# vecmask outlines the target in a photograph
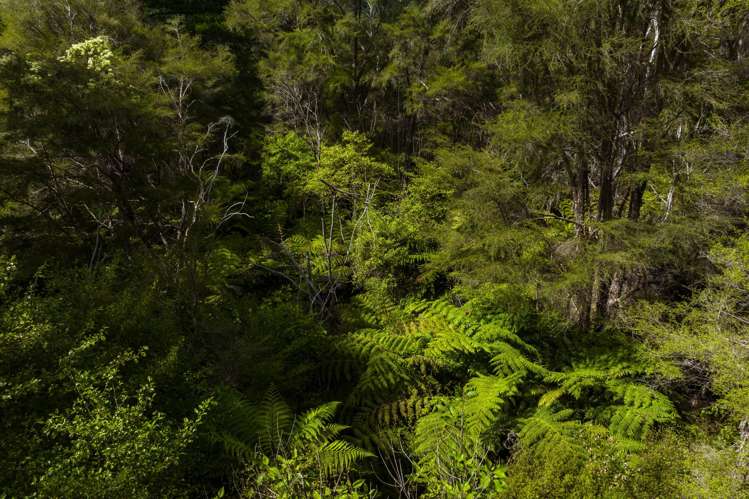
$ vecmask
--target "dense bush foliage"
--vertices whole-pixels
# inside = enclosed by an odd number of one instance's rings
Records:
[[[539,497],[749,497],[749,104],[749,3],[743,0],[275,0],[0,0],[0,497],[534,498]]]

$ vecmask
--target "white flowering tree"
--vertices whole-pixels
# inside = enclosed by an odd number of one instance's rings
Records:
[[[229,81],[233,71],[231,58],[225,48],[203,49],[196,38],[183,33],[178,21],[153,29],[118,14],[123,2],[52,1],[39,3],[33,11],[19,7],[18,17],[9,18],[1,42],[4,53],[0,65],[8,106],[6,115],[10,126],[1,151],[10,166],[3,187],[6,193],[25,200],[30,215],[42,215],[55,230],[68,229],[92,239],[92,262],[99,258],[104,241],[127,249],[137,246],[153,251],[183,252],[189,245],[196,225],[218,223],[227,210],[211,209],[214,188],[228,159],[233,120],[206,109],[208,98]],[[60,27],[59,32],[39,28],[39,22]],[[192,111],[201,105],[201,119]]]

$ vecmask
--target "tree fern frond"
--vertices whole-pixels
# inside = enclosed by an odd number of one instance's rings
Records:
[[[434,411],[420,418],[415,427],[413,447],[415,452],[418,456],[434,455],[438,456],[459,455],[463,434],[459,414],[448,402],[437,405]]]
[[[334,476],[344,472],[350,468],[356,462],[369,457],[373,457],[373,454],[363,449],[357,447],[343,440],[334,440],[323,445],[318,451],[318,456],[323,472],[328,476]]]
[[[492,346],[492,351],[497,352],[490,362],[494,370],[497,375],[509,375],[515,373],[522,373],[529,372],[543,376],[549,373],[544,367],[530,360],[517,349],[506,343],[498,343]]]
[[[463,406],[469,430],[479,435],[488,429],[492,425],[506,400],[517,393],[517,385],[521,377],[518,373],[510,377],[484,376],[479,376],[470,380],[465,387],[465,396]]]
[[[584,390],[603,385],[610,380],[630,376],[640,371],[637,367],[629,363],[606,357],[600,357],[592,361],[574,364],[571,369],[561,372],[547,372],[545,378],[546,382],[559,385],[562,390],[576,399],[581,399]]]
[[[655,423],[664,423],[672,421],[676,418],[676,410],[668,397],[642,384],[613,381],[608,383],[607,388],[624,404],[611,406],[612,414],[610,418],[609,428],[612,433],[631,439],[640,440],[644,438]]]
[[[449,298],[444,298],[432,301],[422,300],[414,300],[406,304],[404,309],[413,314],[418,314],[420,317],[432,319],[441,323],[448,324],[457,329],[470,336],[478,330],[478,324],[469,318],[464,308],[456,306],[450,302]]]
[[[459,354],[471,355],[481,351],[486,351],[486,345],[479,341],[475,340],[460,330],[454,329],[454,327],[443,325],[435,325],[433,332],[433,338],[429,343],[424,353],[430,357],[439,359],[441,357]]]
[[[332,382],[349,381],[355,378],[361,367],[361,359],[349,358],[348,352],[344,352],[340,347],[337,350],[340,355],[326,360],[321,367],[321,377]]]
[[[447,364],[446,359],[439,358],[418,354],[408,357],[407,362],[418,370],[422,375],[426,375],[429,370],[435,371],[441,369]]]
[[[406,255],[400,263],[403,264],[420,265],[425,263],[433,259],[436,254],[435,252],[422,252],[418,253],[413,253]]]
[[[258,412],[257,407],[249,403],[238,393],[228,388],[221,388],[216,395],[217,407],[213,410],[216,417],[216,427],[208,433],[211,440],[221,445],[226,453],[239,461],[245,461],[251,457],[255,451],[258,433],[260,429],[258,422]]]
[[[366,399],[375,400],[389,393],[393,389],[402,385],[411,379],[411,370],[406,362],[399,356],[390,352],[385,351],[374,354],[369,360],[366,369],[362,374],[356,387],[350,397],[350,402],[357,403]]]
[[[548,408],[561,397],[565,394],[565,389],[561,388],[557,388],[552,390],[548,391],[541,396],[538,402],[538,407],[544,407]]]
[[[535,355],[539,354],[533,346],[522,340],[506,323],[506,321],[499,319],[495,319],[486,322],[482,322],[474,336],[477,340],[488,343],[499,343],[508,342],[516,345],[525,351]]]
[[[411,398],[397,400],[385,403],[380,405],[371,412],[369,418],[370,423],[380,426],[387,426],[400,424],[406,422],[413,422],[424,412],[429,402],[429,398],[425,397],[409,397]]]
[[[404,314],[398,304],[386,298],[383,298],[380,294],[370,293],[364,293],[355,297],[355,303],[359,305],[361,317],[370,324],[377,326],[385,326],[399,320],[404,320]]]
[[[351,351],[360,358],[365,359],[381,351],[387,351],[404,356],[416,353],[421,348],[418,339],[407,335],[395,334],[388,330],[364,329],[351,334],[346,338],[346,344]]]
[[[575,440],[575,433],[579,426],[579,422],[567,420],[575,413],[569,409],[553,412],[546,408],[539,408],[532,417],[521,420],[522,428],[519,435],[522,443],[539,456],[561,454],[571,457],[582,455],[583,450]]]

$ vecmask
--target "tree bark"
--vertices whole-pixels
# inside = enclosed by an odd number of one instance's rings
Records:
[[[607,163],[602,167],[601,171],[598,213],[598,221],[607,221],[612,219],[613,212],[615,189],[612,165]]]
[[[642,181],[636,186],[632,189],[628,215],[629,220],[634,221],[639,220],[641,208],[643,203],[643,198],[646,187],[646,182]]]
[[[573,199],[576,227],[576,237],[580,239],[586,237],[587,233],[585,224],[588,211],[589,201],[589,169],[587,163],[583,163],[576,171],[573,181],[572,189],[573,195]]]

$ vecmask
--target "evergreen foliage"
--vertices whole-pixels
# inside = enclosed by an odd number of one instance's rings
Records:
[[[651,0],[0,0],[0,497],[259,497],[264,498],[749,497],[749,164],[748,160],[749,5],[746,1]]]

